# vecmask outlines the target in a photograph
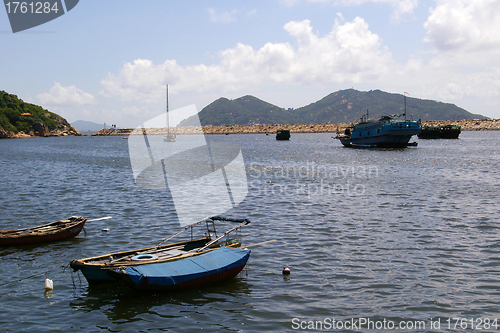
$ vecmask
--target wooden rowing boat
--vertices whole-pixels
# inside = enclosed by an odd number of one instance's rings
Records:
[[[154,291],[169,291],[197,287],[227,280],[232,278],[238,274],[245,266],[250,256],[250,250],[224,246],[199,253],[186,258],[173,261],[157,262],[141,265],[122,267],[109,271],[108,274],[117,280],[137,290]]]
[[[201,248],[210,241],[210,238],[201,238],[188,241],[174,243],[165,245],[112,253],[94,257],[72,260],[69,265],[75,271],[81,271],[89,284],[92,285],[113,282],[116,280],[106,273],[112,269],[138,264],[144,264],[148,262],[165,260],[179,256],[180,253],[189,253],[190,250]]]
[[[0,245],[6,246],[11,245],[18,245],[31,244],[61,240],[75,237],[80,233],[88,219],[82,217],[72,216],[72,217],[43,225],[29,228],[8,230],[0,231]]]
[[[81,271],[87,280],[89,284],[99,284],[103,283],[116,282],[116,275],[113,277],[110,272],[116,272],[119,268],[135,267],[148,264],[157,263],[172,262],[201,255],[209,252],[222,246],[228,246],[233,248],[237,248],[241,245],[237,239],[229,238],[230,233],[251,222],[245,219],[234,219],[215,216],[198,221],[188,226],[155,246],[144,248],[112,253],[89,258],[77,259],[71,261],[70,266],[75,271]],[[214,221],[225,221],[238,222],[240,223],[217,237]],[[191,238],[188,240],[167,244],[163,244],[187,230],[191,230]],[[193,235],[193,228],[201,224],[203,221],[206,225],[206,236],[194,239]]]

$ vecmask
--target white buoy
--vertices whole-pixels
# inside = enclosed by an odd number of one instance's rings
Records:
[[[111,230],[108,228],[103,228],[102,231],[104,232],[108,232]]]
[[[45,280],[45,290],[53,290],[53,281],[47,278]]]

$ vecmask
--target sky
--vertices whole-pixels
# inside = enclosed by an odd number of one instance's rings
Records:
[[[61,115],[69,121],[84,120],[123,127],[136,127],[165,112],[165,85],[169,84],[169,109],[200,110],[220,97],[235,99],[249,94],[283,108],[298,108],[319,100],[332,92],[352,88],[362,91],[378,89],[393,93],[407,93],[412,97],[456,104],[470,112],[497,119],[500,115],[500,0],[257,0],[253,1],[81,0],[72,10],[52,21],[25,31],[12,33],[6,10],[0,10],[0,89]]]

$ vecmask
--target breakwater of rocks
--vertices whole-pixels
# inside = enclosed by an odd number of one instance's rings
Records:
[[[291,133],[330,133],[343,132],[345,128],[350,126],[350,123],[340,123],[336,124],[297,124],[291,125],[287,124],[281,125],[245,125],[223,126],[184,127],[178,127],[170,128],[170,132],[177,135],[192,134],[274,134],[278,130],[290,130]],[[461,126],[462,131],[500,130],[500,119],[475,119],[473,120],[435,121],[423,121],[422,126],[456,125]],[[144,135],[143,131],[139,129],[103,129],[91,135],[96,136],[125,136],[137,134]],[[163,135],[167,134],[166,128],[149,128],[145,130],[147,135]]]

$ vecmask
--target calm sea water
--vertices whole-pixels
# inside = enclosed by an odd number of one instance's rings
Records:
[[[244,244],[251,244],[273,239],[277,241],[254,247],[247,268],[234,279],[226,283],[184,292],[144,294],[119,286],[103,288],[88,286],[84,277],[67,268],[70,260],[156,244],[179,229],[171,199],[165,191],[143,189],[134,184],[126,140],[119,137],[82,137],[0,140],[0,229],[7,229],[37,225],[74,215],[95,218],[111,215],[112,219],[88,223],[84,231],[75,239],[35,246],[1,248],[0,331],[170,332],[218,331],[241,332],[269,332],[326,330],[337,331],[400,331],[405,327],[419,332],[488,331],[500,331],[500,230],[499,226],[500,182],[499,162],[500,132],[463,132],[458,140],[420,140],[417,148],[394,150],[357,150],[344,148],[328,134],[293,134],[290,142],[277,142],[272,135],[209,136],[209,140],[234,142],[241,146],[246,165],[249,193],[245,200],[226,215],[248,218],[253,222],[244,229]],[[54,281],[54,291],[45,292],[43,280],[47,277]],[[285,265],[292,270],[287,279],[280,273]]]

